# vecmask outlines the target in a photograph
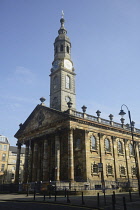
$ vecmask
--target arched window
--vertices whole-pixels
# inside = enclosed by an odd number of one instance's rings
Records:
[[[69,53],[69,46],[67,46],[67,53]]]
[[[76,139],[76,143],[75,148],[76,150],[80,150],[81,148],[81,139]]]
[[[132,144],[129,144],[129,147],[130,155],[134,156],[132,155],[134,155],[134,151],[133,146]]]
[[[97,140],[96,139],[92,134],[91,139],[91,149],[93,150],[97,150]]]
[[[125,175],[126,171],[125,172],[125,167],[124,166],[120,166],[120,173],[121,175]]]
[[[56,75],[53,80],[53,89],[56,89],[58,85],[58,77]]]
[[[123,146],[121,141],[118,141],[118,153],[123,154]]]
[[[66,88],[69,89],[70,89],[70,78],[67,74],[66,76]]]
[[[111,165],[107,165],[107,173],[108,175],[112,175],[113,173],[113,167]]]
[[[94,174],[98,174],[98,166],[95,162],[92,166],[92,171]]]
[[[109,139],[105,139],[105,151],[107,152],[111,152],[111,148]]]
[[[63,45],[61,43],[60,50],[61,51],[63,51]]]

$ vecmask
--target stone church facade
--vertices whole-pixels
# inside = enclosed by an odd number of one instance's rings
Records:
[[[133,127],[132,131],[129,126],[124,124],[123,119],[121,124],[117,123],[113,121],[113,115],[109,114],[109,120],[103,119],[101,118],[99,109],[97,112],[97,116],[87,115],[85,106],[82,107],[82,112],[76,111],[75,78],[75,72],[71,58],[71,43],[67,35],[67,32],[64,26],[64,17],[60,19],[61,26],[58,32],[58,36],[55,40],[54,45],[54,60],[52,63],[50,78],[50,108],[45,106],[45,98],[41,98],[41,104],[37,105],[33,111],[24,123],[20,124],[20,128],[14,136],[18,139],[17,144],[18,154],[17,152],[16,175],[16,184],[19,180],[20,156],[21,146],[26,145],[24,171],[24,183],[31,182],[38,182],[49,183],[50,181],[54,181],[55,185],[60,187],[63,186],[76,187],[80,186],[86,189],[109,188],[121,188],[126,187],[137,188],[137,186],[139,175],[139,152],[140,130]],[[132,142],[132,134],[134,140]]]

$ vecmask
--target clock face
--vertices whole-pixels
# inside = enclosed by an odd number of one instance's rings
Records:
[[[67,103],[71,101],[71,98],[68,96],[66,96],[65,99]]]
[[[72,65],[71,61],[70,61],[66,59],[64,61],[64,67],[68,69],[68,70],[72,70]]]
[[[53,69],[56,70],[59,66],[60,62],[61,61],[57,60],[53,62]]]

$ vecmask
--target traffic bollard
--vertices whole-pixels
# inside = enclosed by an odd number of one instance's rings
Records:
[[[129,196],[131,203],[132,201],[132,199],[131,190],[129,190]]]
[[[124,210],[127,210],[126,204],[125,197],[123,197],[123,202]]]
[[[97,205],[98,209],[100,206],[100,202],[99,193],[97,193]]]
[[[70,203],[69,195],[69,191],[67,191],[67,203]]]
[[[83,193],[82,191],[82,205],[85,205]]]

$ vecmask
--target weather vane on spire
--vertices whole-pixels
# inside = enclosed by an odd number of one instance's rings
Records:
[[[64,18],[64,11],[62,9],[62,13],[61,17]]]

